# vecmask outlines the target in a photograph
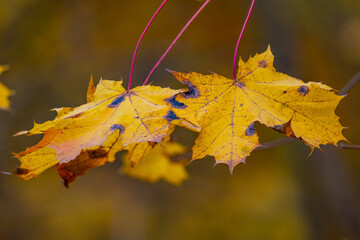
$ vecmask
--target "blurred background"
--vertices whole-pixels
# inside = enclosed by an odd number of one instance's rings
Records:
[[[178,187],[162,182],[151,184],[132,179],[119,173],[120,161],[89,171],[87,175],[79,178],[67,189],[63,187],[54,168],[25,183],[14,176],[0,175],[0,239],[176,239],[360,239],[360,150],[339,150],[334,146],[325,147],[324,152],[316,151],[309,157],[310,149],[299,141],[288,145],[268,150],[254,152],[247,160],[247,165],[239,164],[231,177],[227,166],[221,164],[212,169],[215,160],[211,157],[196,161],[186,166],[191,178]],[[39,141],[42,136],[12,137],[15,132],[32,128],[34,120],[41,122],[54,118],[54,114],[48,109],[65,106],[77,106],[85,103],[87,84],[92,73],[96,82],[101,78],[127,81],[133,52],[138,39],[149,19],[162,1],[158,0],[76,0],[0,0],[0,64],[9,64],[12,68],[2,75],[0,81],[17,93],[11,99],[12,112],[0,111],[0,171],[13,171],[19,163],[10,152],[20,152]],[[262,52],[271,44],[277,70],[306,81],[322,82],[339,90],[360,70],[360,2],[356,0],[342,0],[262,1],[258,0],[240,45],[239,55],[245,60],[251,55]],[[164,68],[187,72],[194,71],[206,74],[212,71],[231,78],[232,59],[236,41],[250,5],[251,0],[212,0],[184,34],[150,79],[153,85],[182,87]],[[142,42],[135,67],[133,86],[141,84],[152,67],[185,23],[204,1],[188,0],[170,0],[158,16]],[[349,128],[342,132],[351,143],[360,145],[360,86],[356,86],[336,109],[343,125]],[[191,148],[197,135],[185,129],[176,129],[175,138]],[[257,127],[261,142],[277,139],[280,135],[258,123]]]

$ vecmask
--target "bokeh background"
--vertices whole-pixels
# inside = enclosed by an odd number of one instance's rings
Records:
[[[247,160],[247,165],[241,164],[235,168],[233,176],[229,174],[227,166],[219,165],[212,169],[215,160],[211,157],[190,163],[187,168],[191,178],[178,187],[162,182],[151,184],[132,179],[119,173],[120,161],[92,170],[85,177],[79,177],[69,189],[63,187],[54,169],[48,170],[35,179],[25,182],[13,176],[0,175],[0,239],[87,239],[296,239],[360,239],[360,150],[341,150],[334,147],[326,147],[324,152],[316,151],[309,157],[310,149],[302,143],[297,142],[285,146],[253,153]],[[54,118],[54,114],[48,109],[64,106],[76,106],[85,103],[87,86],[91,73],[96,81],[101,78],[116,80],[123,78],[127,84],[133,50],[140,34],[162,0],[0,0],[0,64],[11,64],[11,70],[3,74],[0,80],[17,94],[11,98],[12,112],[0,111],[0,171],[13,171],[19,163],[10,152],[19,152],[36,143],[42,136],[12,137],[15,132],[31,128],[34,120],[41,122]],[[360,2],[356,0],[259,1],[255,5],[254,11],[242,40],[239,53],[243,59],[262,51],[270,44],[275,57],[275,67],[280,71],[307,81],[322,82],[340,90],[360,69]],[[206,73],[213,71],[231,78],[233,50],[251,0],[212,0],[181,38],[150,79],[153,85],[182,87],[165,69]],[[140,85],[152,67],[184,24],[203,2],[194,0],[170,0],[160,13],[142,42],[135,68],[133,86]],[[343,133],[351,143],[360,144],[360,86],[353,88],[337,109],[343,125],[348,127]],[[184,129],[178,129],[175,134],[177,140],[191,147],[197,135]],[[262,142],[280,138],[279,134],[258,124],[257,128]]]

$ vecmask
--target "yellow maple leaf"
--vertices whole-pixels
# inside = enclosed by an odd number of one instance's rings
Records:
[[[12,91],[10,90],[4,85],[0,82],[0,109],[7,110],[9,110],[10,106],[10,102],[8,98],[12,95]],[[0,75],[5,71],[9,69],[10,68],[6,65],[0,65]]]
[[[320,144],[335,144],[341,140],[345,140],[341,132],[343,128],[339,121],[339,117],[335,115],[335,109],[343,96],[338,96],[333,89],[321,83],[311,82],[307,83],[276,71],[273,65],[274,57],[269,47],[264,53],[255,55],[245,63],[240,59],[238,72],[236,80],[226,78],[217,74],[204,75],[193,72],[189,73],[172,72],[180,82],[187,85],[189,90],[179,94],[169,102],[177,116],[188,121],[196,126],[200,126],[201,130],[193,148],[193,159],[198,159],[210,155],[215,157],[216,163],[228,163],[231,173],[235,165],[246,160],[252,150],[259,146],[258,137],[253,124],[257,121],[292,137],[300,139],[312,147],[320,148]]]
[[[49,167],[58,163],[60,164],[67,163],[77,158],[83,150],[87,151],[93,147],[97,148],[102,147],[105,141],[117,130],[120,134],[119,139],[121,146],[125,147],[133,143],[150,141],[155,142],[161,142],[163,138],[167,135],[171,122],[177,118],[168,105],[166,100],[180,91],[153,86],[140,86],[128,91],[123,88],[121,81],[101,80],[95,90],[91,79],[89,86],[87,97],[88,103],[75,108],[63,108],[55,109],[58,114],[54,120],[45,122],[41,124],[34,124],[33,129],[21,132],[15,135],[28,134],[26,135],[44,134],[43,139],[36,145],[20,153],[14,155],[20,160],[21,165],[15,173],[24,179],[28,179],[32,177],[36,176]]]

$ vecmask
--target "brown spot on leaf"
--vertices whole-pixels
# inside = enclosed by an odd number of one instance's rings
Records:
[[[19,175],[25,175],[29,173],[31,171],[28,169],[18,167],[15,171],[14,174]]]
[[[71,116],[70,116],[64,119],[74,118],[72,119],[78,118],[84,115],[84,113],[78,113],[78,114]]]
[[[164,100],[166,102],[170,104],[171,106],[171,107],[179,109],[184,109],[188,106],[184,104],[185,103],[180,102],[175,99],[177,95],[175,95],[171,97]]]
[[[123,125],[119,124],[113,124],[110,129],[111,129],[111,131],[119,130],[121,135],[122,134],[125,132],[125,127]]]
[[[245,135],[248,136],[253,136],[256,132],[256,131],[254,127],[254,123],[255,122],[251,123],[245,131]]]
[[[281,125],[276,125],[272,127],[275,130],[281,133],[286,135],[287,136],[296,138],[295,137],[295,135],[291,127],[291,119],[290,121]]]
[[[107,151],[101,148],[98,149],[90,151],[88,151],[88,154],[91,159],[95,159],[101,157],[105,157],[107,153]]]
[[[115,108],[119,106],[125,99],[125,95],[123,95],[125,94],[121,95],[115,98],[108,106],[110,108]]]
[[[188,89],[188,91],[186,92],[181,93],[182,96],[187,99],[192,98],[196,98],[200,96],[200,93],[198,89],[194,84],[187,80],[183,80],[182,82],[187,85]]]
[[[237,86],[241,88],[245,87],[247,85],[245,83],[238,80],[236,80],[234,81],[235,85],[236,86]]]
[[[264,68],[266,68],[268,65],[268,61],[267,60],[263,60],[259,62],[259,67]]]
[[[105,164],[107,162],[107,158],[108,150],[101,147],[91,150],[83,150],[77,158],[69,162],[56,165],[56,169],[58,173],[63,180],[64,187],[68,187],[78,176],[85,175],[86,172],[91,169]]]
[[[171,121],[179,119],[176,115],[172,110],[171,110],[170,109],[166,115],[165,114],[165,119],[169,122],[173,122]]]
[[[303,85],[304,86],[301,86],[298,88],[298,92],[302,95],[304,96],[309,92],[309,88],[307,86]]]

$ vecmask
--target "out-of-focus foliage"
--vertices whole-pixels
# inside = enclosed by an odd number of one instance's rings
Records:
[[[187,149],[182,145],[176,142],[165,141],[160,144],[156,144],[156,146],[148,151],[146,146],[145,154],[140,154],[143,156],[137,164],[135,165],[132,164],[130,159],[128,156],[124,158],[123,163],[122,172],[134,178],[140,179],[147,182],[153,183],[158,181],[162,179],[166,181],[175,185],[179,185],[189,177],[184,167],[187,162],[186,156],[176,162],[172,161],[171,158],[186,153]],[[132,146],[128,155],[134,155],[135,151],[140,148],[139,152],[143,152],[144,145],[149,145],[152,143],[144,142]]]
[[[191,180],[185,181],[180,188],[164,183],[147,184],[116,174],[121,161],[88,172],[87,177],[78,179],[69,190],[54,182],[59,180],[55,170],[49,170],[39,178],[24,182],[10,176],[0,175],[0,239],[188,239],[356,239],[359,234],[360,151],[326,149],[325,155],[316,152],[308,159],[309,149],[301,143],[255,153],[247,159],[247,164],[235,169],[232,178],[224,165],[212,169],[211,158],[194,162],[187,166]],[[10,155],[34,144],[40,138],[10,137],[19,130],[32,128],[31,121],[42,122],[54,116],[48,109],[64,106],[78,106],[84,103],[84,94],[91,73],[98,79],[127,79],[133,51],[139,36],[160,1],[101,0],[89,1],[0,0],[0,63],[10,63],[12,68],[1,81],[18,93],[12,100],[13,114],[1,110],[0,141],[0,171],[13,170],[19,163]],[[257,1],[240,47],[240,55],[244,58],[263,49],[270,43],[277,60],[274,67],[298,78],[321,81],[339,90],[359,69],[360,62],[357,37],[360,31],[356,24],[359,20],[360,5],[358,0],[330,1],[326,0],[280,1]],[[150,80],[153,84],[175,88],[182,87],[164,68],[185,72],[194,71],[205,73],[210,70],[230,78],[234,46],[250,2],[234,0],[218,1],[213,0],[185,33]],[[181,27],[199,6],[199,0],[175,0],[169,2],[156,19],[141,45],[136,65],[133,86],[140,85],[155,62]],[[360,114],[355,107],[360,105],[360,88],[355,86],[340,104],[336,113],[341,116],[341,124],[349,128],[343,132],[351,143],[359,143],[360,129],[358,122]],[[174,138],[189,147],[195,142],[195,133],[175,131]],[[261,143],[280,136],[258,124]]]
[[[0,109],[7,110],[10,108],[10,102],[8,98],[11,94],[11,90],[10,90],[4,85],[0,82]],[[7,65],[0,65],[0,75],[9,68]]]

